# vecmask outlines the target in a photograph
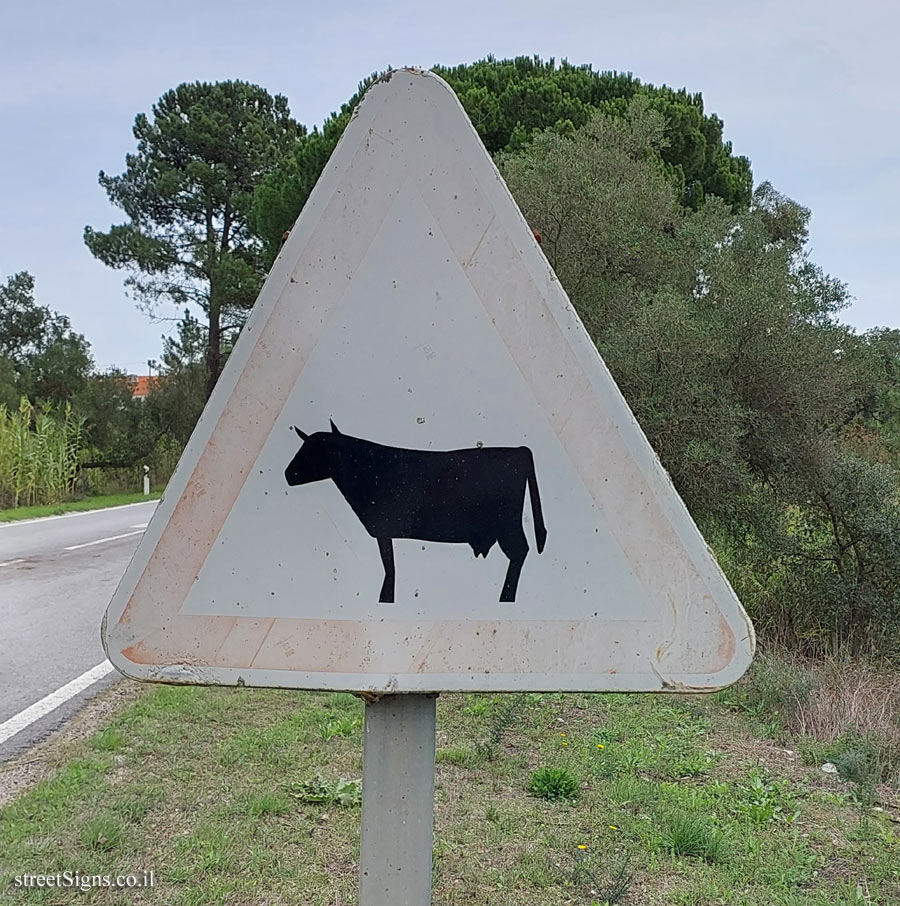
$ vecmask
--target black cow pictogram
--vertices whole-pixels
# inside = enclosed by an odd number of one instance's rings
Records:
[[[496,542],[510,561],[499,601],[515,602],[520,574],[529,549],[522,523],[525,488],[529,491],[538,553],[543,551],[546,535],[532,453],[528,447],[480,447],[446,451],[424,451],[387,446],[342,434],[331,421],[331,431],[308,434],[294,427],[303,444],[284,472],[290,487],[331,478],[367,531],[378,543],[385,571],[379,601],[393,604],[395,592],[394,538],[470,544],[475,555],[485,557]]]

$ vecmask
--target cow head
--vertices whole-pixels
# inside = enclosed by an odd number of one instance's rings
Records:
[[[317,432],[309,435],[294,425],[294,430],[303,443],[285,470],[285,478],[290,487],[331,478],[336,437],[342,436],[332,420],[330,432]]]

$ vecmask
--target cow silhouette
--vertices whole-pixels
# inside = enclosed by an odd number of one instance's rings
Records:
[[[525,488],[529,490],[537,551],[543,552],[546,535],[532,453],[528,447],[479,447],[447,451],[426,451],[387,446],[340,433],[332,420],[330,431],[308,434],[293,426],[303,443],[285,470],[286,482],[292,487],[331,478],[368,533],[378,542],[385,573],[379,599],[383,603],[394,603],[395,591],[394,538],[470,544],[475,555],[485,557],[496,542],[510,560],[499,602],[515,602],[520,575],[529,547],[522,525]]]

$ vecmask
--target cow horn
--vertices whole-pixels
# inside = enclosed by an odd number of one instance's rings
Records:
[[[332,433],[336,434],[340,434],[341,433],[335,424],[333,420],[330,420],[330,424],[332,432]]]
[[[308,435],[302,431],[299,427],[293,426],[294,430],[300,438],[304,441],[308,440]]]

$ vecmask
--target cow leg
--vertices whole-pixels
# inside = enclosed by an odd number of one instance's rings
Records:
[[[379,548],[385,572],[385,576],[381,590],[379,601],[381,603],[394,603],[395,591],[395,570],[393,548],[391,538],[379,538],[378,541]]]
[[[510,537],[497,539],[501,548],[510,561],[500,598],[500,602],[515,602],[520,573],[529,550],[528,544],[520,523],[515,532]]]

